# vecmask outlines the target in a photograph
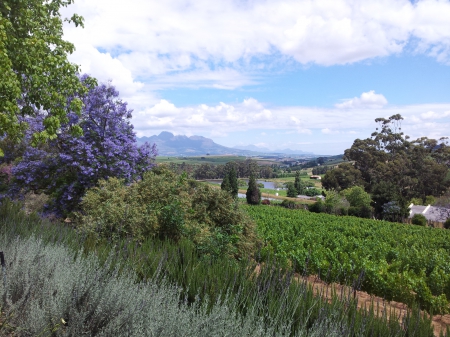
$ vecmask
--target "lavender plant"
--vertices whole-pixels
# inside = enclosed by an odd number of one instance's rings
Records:
[[[27,146],[21,161],[13,170],[15,184],[12,193],[17,194],[20,189],[24,192],[30,191],[43,192],[51,196],[53,202],[48,209],[64,215],[76,209],[82,197],[87,189],[96,185],[99,180],[111,177],[117,177],[129,182],[141,178],[142,174],[154,165],[154,159],[157,153],[155,145],[146,144],[138,148],[136,142],[136,137],[131,123],[132,111],[127,108],[127,103],[120,100],[118,92],[112,84],[108,83],[92,87],[87,95],[83,99],[84,107],[80,116],[74,112],[68,113],[68,122],[62,125],[60,130],[55,139],[46,144],[37,147]],[[45,125],[44,113],[38,118],[30,118],[26,121],[31,124],[28,138],[33,133],[44,129]],[[74,136],[72,131],[78,124],[82,127],[83,135],[78,137]],[[90,78],[84,74],[80,79],[84,83]]]

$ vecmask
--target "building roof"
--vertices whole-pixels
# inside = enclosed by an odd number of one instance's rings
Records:
[[[410,207],[410,213],[409,217],[411,218],[414,214],[420,214],[424,215],[427,220],[439,222],[444,222],[447,220],[447,216],[450,215],[450,210],[443,208],[431,206],[432,205],[424,206],[411,204]]]

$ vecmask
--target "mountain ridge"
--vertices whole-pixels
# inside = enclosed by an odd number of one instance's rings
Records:
[[[168,156],[182,156],[215,155],[226,155],[224,154],[251,156],[269,154],[273,155],[280,154],[314,155],[311,153],[286,149],[287,152],[279,151],[273,151],[263,148],[259,148],[254,145],[246,146],[252,149],[240,148],[238,146],[231,148],[215,143],[212,139],[201,136],[195,135],[189,137],[184,135],[174,135],[173,133],[166,131],[162,131],[159,135],[155,135],[148,137],[137,137],[137,142],[139,146],[147,142],[150,144],[156,144],[159,155]]]

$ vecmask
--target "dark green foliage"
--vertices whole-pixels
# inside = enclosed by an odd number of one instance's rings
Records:
[[[414,214],[411,220],[411,222],[412,224],[425,227],[427,224],[427,220],[425,216],[421,214]]]
[[[444,223],[444,225],[443,225],[445,229],[450,229],[450,218],[448,218]]]
[[[360,206],[356,207],[354,206],[350,206],[348,209],[348,215],[350,216],[354,216],[364,218],[372,218],[373,212],[371,207],[369,206]]]
[[[261,193],[257,185],[256,180],[254,175],[252,174],[250,177],[246,194],[246,199],[248,204],[252,205],[256,205],[260,204],[261,200]]]
[[[366,190],[371,193],[374,203],[375,213],[378,218],[401,220],[408,216],[407,208],[409,199],[418,198],[423,201],[429,196],[438,196],[445,192],[450,185],[450,181],[447,177],[449,170],[447,163],[450,159],[450,148],[446,139],[437,140],[424,137],[411,141],[401,130],[401,122],[404,118],[397,113],[387,119],[378,117],[375,121],[380,125],[376,131],[372,133],[371,137],[363,140],[356,139],[351,148],[346,150],[343,158],[354,161],[355,169],[359,171],[365,183]],[[386,213],[386,207],[384,205],[393,202],[399,209],[396,213],[390,212]]]
[[[321,180],[322,186],[327,190],[334,190],[339,191],[355,186],[364,186],[364,181],[361,172],[357,169],[350,163],[342,163],[337,168],[327,171]]]
[[[294,184],[295,183],[287,183],[287,197],[296,198],[298,194],[297,190]]]
[[[281,202],[280,206],[290,209],[307,209],[307,206],[304,204],[290,200],[289,200],[286,199]]]
[[[295,176],[294,185],[295,191],[296,189],[296,195],[305,193],[304,192],[305,186],[302,181],[301,179],[300,172],[301,171],[297,170]],[[289,193],[289,187],[288,189],[288,195]]]
[[[236,199],[238,195],[239,187],[237,175],[236,170],[234,165],[230,165],[228,168],[221,185],[221,189],[230,193],[232,197]]]
[[[323,199],[318,198],[316,202],[316,203],[309,205],[308,208],[309,211],[315,213],[322,213],[326,211],[326,208],[324,202],[321,200]]]
[[[308,188],[306,189],[305,189],[303,194],[307,196],[313,197],[321,194],[321,190],[320,190],[316,188]]]

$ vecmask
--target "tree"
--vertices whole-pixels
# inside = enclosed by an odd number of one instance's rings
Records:
[[[343,190],[340,194],[345,197],[352,207],[370,207],[371,203],[371,197],[362,187],[358,186],[356,186]]]
[[[246,193],[246,197],[247,203],[251,205],[255,205],[260,204],[261,200],[261,193],[257,185],[256,180],[254,174],[251,174],[249,179],[248,188]]]
[[[61,132],[47,144],[36,147],[28,146],[21,161],[13,170],[15,182],[15,193],[20,189],[26,192],[31,190],[38,193],[42,192],[51,196],[54,201],[50,209],[60,214],[65,214],[76,209],[86,190],[96,185],[99,180],[114,177],[123,179],[127,182],[131,182],[142,177],[143,172],[149,170],[153,165],[156,150],[155,146],[151,147],[147,144],[139,148],[136,143],[136,137],[130,122],[132,111],[127,109],[127,104],[118,98],[119,92],[111,84],[103,84],[90,90],[88,95],[83,98],[84,107],[81,116],[74,112],[68,114],[69,121],[61,125]],[[42,115],[37,118],[31,119],[36,125],[28,134],[30,139],[32,132],[42,130],[45,119]],[[72,136],[70,132],[73,126],[79,124],[83,131],[83,135],[79,137]],[[81,79],[83,83],[88,78],[84,75]]]
[[[359,170],[365,183],[366,191],[371,193],[376,213],[380,217],[395,218],[395,221],[399,221],[401,217],[407,216],[409,201],[413,198],[419,198],[423,200],[430,195],[440,196],[450,185],[450,181],[447,177],[450,160],[450,149],[445,138],[441,138],[439,141],[424,137],[411,141],[401,130],[402,116],[398,114],[387,118],[379,118],[375,120],[380,126],[372,133],[371,137],[363,140],[357,138],[350,149],[345,150],[344,159],[354,161],[355,169]]]
[[[361,171],[357,169],[350,163],[344,163],[333,169],[326,172],[324,176],[321,180],[322,186],[327,190],[334,190],[339,191],[355,186],[364,186],[364,182]]]
[[[304,194],[305,190],[305,185],[302,181],[300,176],[300,172],[301,171],[297,170],[295,176],[294,186],[296,190],[296,195],[300,194]]]
[[[77,75],[78,71],[78,66],[69,62],[66,56],[74,51],[74,46],[63,39],[63,23],[59,11],[61,7],[67,7],[73,0],[1,0],[0,5],[0,137],[8,136],[14,143],[20,140],[28,126],[27,120],[20,120],[18,116],[27,116],[34,117],[38,112],[43,110],[46,114],[42,123],[44,127],[33,135],[31,141],[33,145],[48,139],[55,139],[62,124],[69,124],[68,112],[81,113],[82,103],[80,97],[87,92],[86,86],[82,85]],[[74,14],[70,20],[64,20],[83,26],[82,17]],[[78,125],[71,123],[71,134],[81,134],[81,129]],[[69,97],[79,97],[72,100],[68,103]],[[4,152],[0,147],[0,157]]]
[[[290,182],[291,183],[287,183],[287,197],[296,198],[298,194],[297,190],[294,183]]]
[[[239,187],[238,184],[238,180],[236,170],[234,165],[230,165],[227,167],[227,171],[221,185],[221,189],[226,191],[230,193],[235,200],[238,196]]]

